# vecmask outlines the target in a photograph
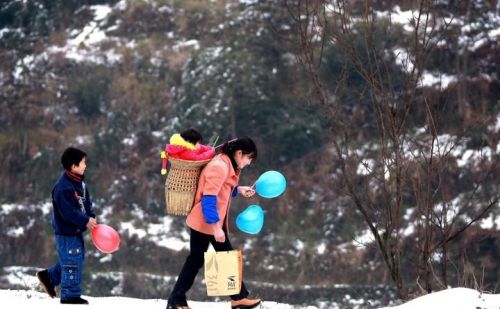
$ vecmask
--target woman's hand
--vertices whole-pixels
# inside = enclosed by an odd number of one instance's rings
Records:
[[[221,243],[225,242],[225,234],[221,227],[220,227],[216,224],[214,227],[213,232],[214,230],[214,237],[217,242],[221,242]]]
[[[246,197],[253,197],[251,196],[255,195],[255,191],[252,187],[246,186],[238,186],[238,193],[243,196]]]

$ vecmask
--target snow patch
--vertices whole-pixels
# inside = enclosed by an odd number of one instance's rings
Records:
[[[494,229],[498,231],[500,230],[500,216],[495,217],[493,213],[492,213],[486,218],[481,220],[480,223],[480,227],[484,229]],[[497,209],[499,205],[497,203]]]
[[[92,139],[93,138],[89,135],[80,135],[75,138],[75,142],[79,145],[89,145],[91,143]]]
[[[133,221],[127,222],[122,222],[120,225],[120,231],[128,232],[130,236],[136,235],[140,239],[146,238],[161,247],[164,247],[172,250],[179,251],[185,249],[189,249],[189,234],[185,231],[182,232],[180,238],[178,237],[168,236],[170,229],[172,219],[168,217],[164,217],[159,224],[150,223],[144,228],[135,228]]]
[[[47,201],[39,204],[30,205],[14,204],[4,204],[0,205],[0,215],[8,215],[12,212],[16,210],[28,211],[32,211],[36,209],[40,209],[42,211],[43,215],[46,215],[50,213],[52,209],[52,205],[51,201]]]
[[[410,11],[412,10],[402,11],[401,9],[397,4],[391,12],[387,11],[375,11],[375,17],[382,19],[382,18],[389,19],[393,23],[399,24],[403,25],[403,29],[408,32],[413,32],[415,28],[414,29],[413,23],[418,17],[418,11]]]
[[[176,43],[172,48],[174,51],[178,52],[183,49],[188,48],[192,48],[195,50],[201,49],[200,48],[200,44],[198,40],[196,40],[192,39],[194,40],[181,41]]]
[[[414,67],[414,61],[412,57],[408,52],[406,49],[400,48],[396,48],[392,50],[395,57],[395,60],[396,64],[400,66],[404,71],[408,73],[412,72],[412,71]]]
[[[360,235],[355,238],[351,244],[355,247],[360,249],[363,248],[372,243],[376,240],[375,239],[371,231],[367,229],[360,234]]]
[[[126,146],[134,146],[137,142],[137,137],[133,132],[130,137],[127,137],[122,140],[122,144]]]
[[[8,281],[7,282],[11,285],[19,286],[24,287],[32,287],[38,283],[38,279],[34,275],[29,275],[30,271],[31,273],[33,268],[21,266],[9,266],[2,269],[7,273],[7,275],[0,277]]]
[[[98,48],[98,45],[102,42],[108,39],[105,30],[100,27],[101,23],[104,23],[109,15],[112,11],[111,7],[107,5],[93,5],[89,7],[94,13],[94,19],[87,24],[82,30],[78,29],[75,29],[69,33],[72,38],[67,41],[66,45],[62,47],[56,46],[49,47],[46,51],[50,54],[62,53],[66,58],[74,60],[78,62],[82,62],[86,61],[101,64],[107,63],[112,64],[121,61],[122,56],[112,49],[103,51]]]
[[[317,252],[319,255],[323,255],[326,251],[326,246],[325,242],[320,243],[317,247]]]
[[[375,160],[371,159],[365,159],[360,162],[357,169],[357,174],[360,175],[368,175],[372,173],[375,165]]]
[[[421,77],[420,82],[420,86],[427,87],[432,87],[436,86],[439,89],[444,89],[448,87],[451,83],[455,83],[459,79],[454,75],[445,74],[436,72],[432,72],[424,71]]]
[[[500,115],[497,115],[495,123],[489,126],[488,127],[487,129],[492,132],[495,133],[496,133],[500,132]]]
[[[410,301],[402,305],[394,307],[385,307],[379,309],[411,309],[434,308],[472,309],[498,309],[500,302],[500,294],[490,294],[482,293],[478,291],[466,288],[454,288],[436,292],[422,296],[416,299]]]

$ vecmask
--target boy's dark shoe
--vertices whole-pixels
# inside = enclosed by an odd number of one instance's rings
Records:
[[[55,288],[52,284],[47,269],[46,269],[36,273],[36,275],[39,280],[42,287],[48,295],[52,298],[56,297],[56,293]]]
[[[86,300],[80,297],[73,297],[71,298],[65,299],[61,299],[60,302],[62,304],[88,304],[90,303]]]

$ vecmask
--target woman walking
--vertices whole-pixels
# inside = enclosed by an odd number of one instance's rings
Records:
[[[204,255],[210,244],[218,251],[228,251],[233,249],[228,237],[228,215],[231,198],[239,194],[245,197],[251,197],[256,193],[250,186],[238,186],[241,170],[250,164],[257,156],[257,149],[253,141],[247,137],[242,137],[223,144],[221,153],[212,159],[202,171],[199,181],[193,208],[185,221],[190,228],[190,253],[183,266],[173,290],[168,299],[167,309],[188,309],[186,294],[192,286],[198,272],[204,264]],[[232,308],[254,308],[260,304],[260,299],[251,299],[243,281],[239,294],[230,296]]]

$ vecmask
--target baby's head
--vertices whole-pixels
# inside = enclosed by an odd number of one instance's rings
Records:
[[[203,140],[202,136],[199,132],[194,129],[190,128],[180,133],[181,137],[187,142],[192,143],[190,144],[196,145],[197,143],[201,143]]]

